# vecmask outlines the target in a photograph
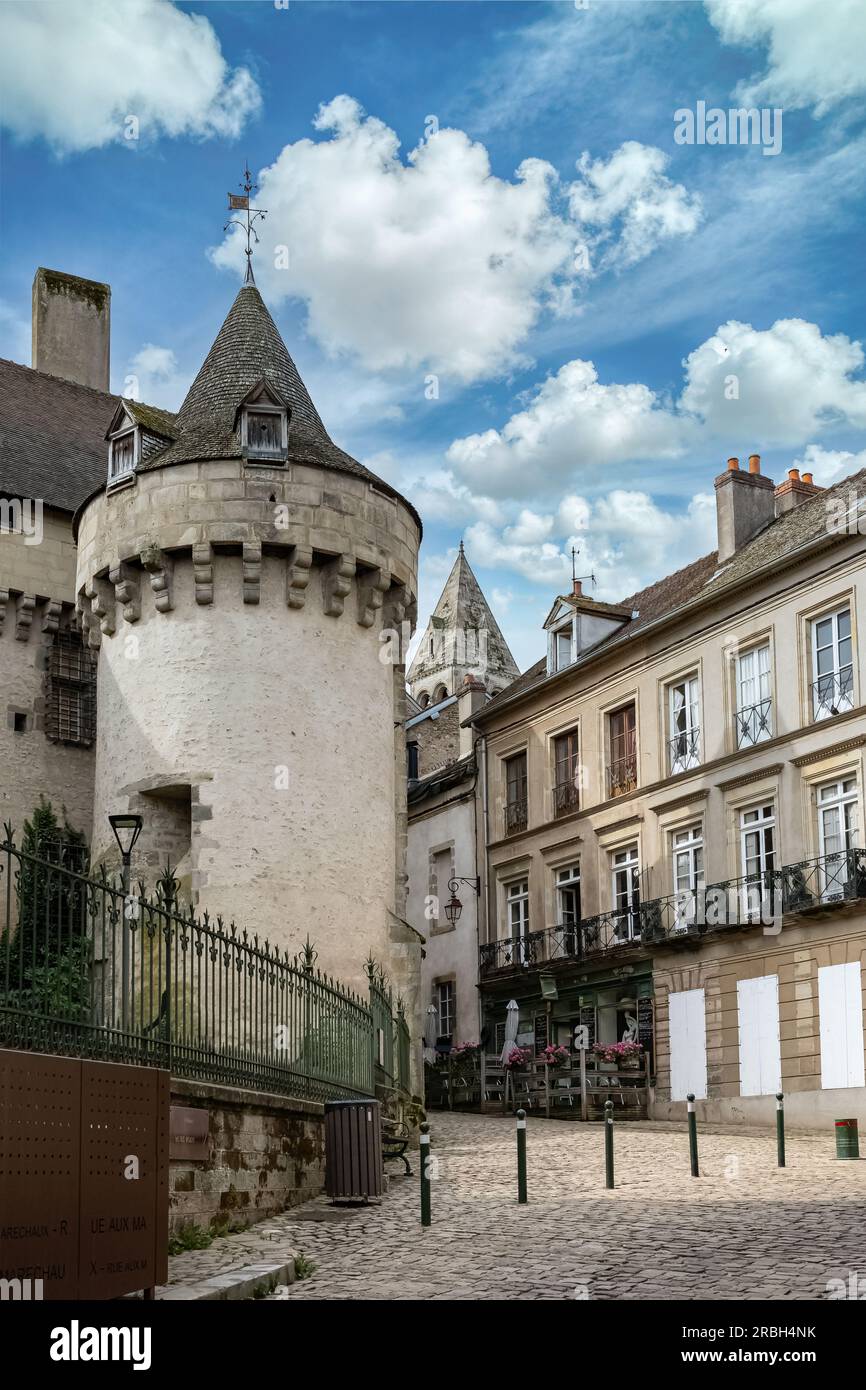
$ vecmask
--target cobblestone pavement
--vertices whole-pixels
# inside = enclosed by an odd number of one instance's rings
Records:
[[[825,1299],[829,1279],[866,1278],[866,1162],[835,1161],[833,1130],[820,1136],[788,1136],[786,1169],[776,1168],[775,1133],[718,1129],[700,1136],[701,1178],[691,1178],[686,1131],[667,1126],[627,1123],[616,1126],[616,1190],[604,1189],[603,1126],[530,1118],[528,1126],[529,1204],[517,1206],[515,1123],[511,1117],[431,1114],[432,1153],[439,1169],[432,1185],[433,1225],[421,1229],[416,1154],[411,1178],[397,1176],[399,1165],[391,1163],[391,1189],[379,1205],[334,1209],[322,1197],[278,1219],[286,1242],[317,1266],[313,1275],[273,1294],[273,1299],[609,1299],[658,1298],[732,1300]]]

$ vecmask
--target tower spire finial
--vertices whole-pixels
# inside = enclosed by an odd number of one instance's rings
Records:
[[[252,267],[252,242],[258,243],[259,239],[255,229],[255,220],[265,218],[267,210],[250,208],[250,196],[258,190],[258,186],[252,180],[251,172],[246,161],[244,172],[244,180],[240,185],[244,190],[243,194],[228,193],[228,206],[230,211],[242,211],[246,213],[245,221],[231,217],[224,226],[224,232],[232,225],[238,225],[246,236],[245,253],[247,260],[244,285],[255,285]]]

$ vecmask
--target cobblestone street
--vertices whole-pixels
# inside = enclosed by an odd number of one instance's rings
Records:
[[[411,1178],[396,1176],[399,1164],[388,1164],[394,1176],[383,1203],[365,1208],[333,1208],[322,1198],[280,1218],[293,1246],[316,1266],[313,1275],[275,1293],[273,1299],[630,1299],[639,1298],[751,1300],[827,1298],[827,1281],[866,1273],[866,1224],[863,1214],[866,1163],[836,1161],[832,1131],[822,1136],[787,1136],[787,1169],[776,1168],[775,1134],[733,1131],[700,1134],[701,1178],[690,1176],[687,1134],[663,1125],[621,1124],[616,1129],[616,1191],[604,1190],[603,1126],[540,1120],[528,1121],[529,1204],[517,1206],[514,1119],[434,1113],[430,1120],[438,1172],[432,1187],[433,1225],[421,1229],[416,1154]]]

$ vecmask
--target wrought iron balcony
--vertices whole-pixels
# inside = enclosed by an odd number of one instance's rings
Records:
[[[814,720],[817,721],[834,716],[853,707],[853,665],[848,665],[837,671],[820,676],[812,685],[813,711]]]
[[[574,780],[571,779],[555,784],[553,788],[553,802],[554,816],[558,817],[579,809],[579,792]]]
[[[637,785],[637,753],[633,752],[625,757],[610,763],[607,770],[609,797],[615,797],[625,794],[635,789]]]
[[[737,710],[735,716],[737,749],[753,746],[772,736],[772,702],[769,697],[756,704]]]
[[[700,730],[697,726],[690,729],[679,732],[668,740],[668,752],[670,775],[676,775],[696,767],[700,764]]]
[[[722,930],[759,927],[778,932],[783,914],[803,913],[866,897],[866,849],[851,849],[752,875],[743,876],[636,904],[633,908],[608,912],[574,922],[562,923],[521,937],[487,943],[480,948],[480,973],[483,978],[497,971],[532,967],[567,959],[581,960],[631,947],[653,948],[665,942]]]
[[[517,833],[526,829],[528,822],[528,806],[526,798],[506,802],[504,817],[506,835]]]

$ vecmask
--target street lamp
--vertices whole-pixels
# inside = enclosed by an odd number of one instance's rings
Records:
[[[125,1032],[129,1026],[129,996],[130,950],[129,936],[126,925],[126,906],[129,895],[131,854],[143,826],[143,817],[135,814],[109,815],[108,818],[122,857],[122,874],[124,909],[121,915],[121,1010],[122,1027]]]
[[[474,888],[476,894],[480,897],[480,876],[472,879],[455,877],[449,880],[448,887],[451,897],[444,907],[445,916],[449,923],[454,924],[459,920],[462,912],[462,904],[457,895],[457,888],[460,883],[464,883]]]

